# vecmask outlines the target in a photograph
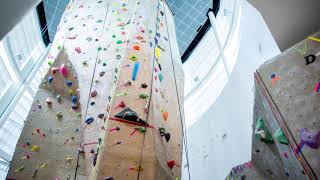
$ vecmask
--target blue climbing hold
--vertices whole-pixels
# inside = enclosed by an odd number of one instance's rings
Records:
[[[139,66],[139,62],[135,62],[134,67],[132,73],[132,80],[135,81],[136,79],[137,74],[138,72]]]
[[[52,83],[53,79],[53,77],[49,76],[48,79],[49,84]]]
[[[159,72],[158,77],[160,81],[161,83],[163,79],[164,78],[162,74],[160,73]]]
[[[73,95],[71,99],[71,101],[75,104],[77,101],[77,96],[75,95]]]
[[[92,117],[90,117],[86,119],[85,122],[85,123],[89,125],[90,124],[94,121],[94,118]]]
[[[72,81],[68,80],[65,82],[68,87],[72,86]]]

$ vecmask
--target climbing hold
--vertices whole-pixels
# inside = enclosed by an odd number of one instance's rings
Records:
[[[97,95],[97,91],[95,90],[90,93],[91,97],[95,97]]]
[[[123,101],[119,102],[119,104],[113,109],[121,108],[125,108],[126,107],[126,103],[125,105],[124,101]]]
[[[161,137],[165,137],[166,141],[169,142],[170,138],[170,134],[168,131],[167,133],[165,128],[161,128],[160,126],[159,131],[159,133]]]
[[[102,114],[101,112],[99,115],[98,113],[98,118],[102,119],[104,116],[103,112]]]
[[[126,80],[128,81],[125,81],[123,85],[126,86],[131,86],[132,84],[130,80]]]
[[[271,81],[272,85],[273,87],[277,81],[280,80],[280,77],[274,73],[272,73],[270,77],[271,77],[271,78],[272,83]]]
[[[168,114],[169,115],[167,111],[163,111],[162,114],[164,120],[167,121],[168,118]]]
[[[60,103],[62,99],[61,95],[57,95],[57,101]]]
[[[71,108],[74,110],[77,110],[78,109],[78,105],[76,104],[72,104]]]
[[[142,85],[141,83],[141,88],[147,88],[149,86],[145,83],[143,83]]]
[[[66,78],[68,74],[68,69],[66,65],[64,64],[61,65],[59,70],[62,75],[62,76]]]
[[[72,86],[73,82],[72,84],[72,81],[68,80],[64,83],[69,87]]]
[[[32,145],[31,151],[39,151],[40,149],[40,147],[36,145],[34,145],[33,147]]]
[[[60,120],[64,117],[63,116],[62,112],[57,112],[56,115],[57,119]]]
[[[320,79],[316,84],[314,88],[314,92],[316,93],[320,93]]]
[[[301,130],[300,128],[300,137],[301,141],[300,144],[302,144],[302,143],[313,149],[318,149],[320,146],[320,131],[314,132],[311,131],[306,128],[302,128]]]
[[[132,49],[136,50],[140,50],[140,46],[136,45],[132,47],[134,48]]]
[[[52,75],[56,74],[57,70],[60,70],[58,68],[54,67],[51,68],[51,73]]]
[[[119,40],[115,43],[120,44],[124,43],[123,42],[122,40]]]
[[[159,79],[161,83],[163,79],[163,76],[159,71],[158,76]]]
[[[89,125],[90,124],[94,121],[94,118],[92,117],[88,117],[85,121],[85,123]]]
[[[173,169],[174,165],[175,165],[175,161],[173,160],[169,160],[168,159],[167,164],[170,169]]]
[[[49,84],[52,83],[53,79],[53,77],[49,76],[48,79]]]
[[[139,165],[135,165],[135,166],[129,168],[129,170],[139,171],[143,171],[143,167]]]
[[[40,169],[42,169],[46,167],[48,165],[46,163],[42,163],[40,166]]]
[[[105,72],[103,71],[99,73],[100,78],[101,77],[104,76]]]
[[[135,62],[134,67],[132,73],[132,80],[135,81],[136,79],[137,74],[138,72],[139,66],[139,62]]]
[[[90,102],[91,107],[92,106],[95,105],[95,102]]]
[[[130,55],[130,60],[135,61],[137,60],[137,56],[132,55],[131,57]]]
[[[46,100],[46,103],[49,105],[53,104],[52,103],[51,97],[50,99],[49,96]]]
[[[24,170],[25,167],[22,165],[23,166],[19,166],[16,170],[15,168],[15,172],[18,172]]]
[[[80,47],[76,47],[75,50],[77,53],[81,53],[81,51]]]
[[[88,65],[87,61],[82,61],[82,65],[84,66],[88,66]]]
[[[260,139],[262,142],[269,143],[273,143],[274,141],[272,137],[272,136],[267,128],[264,123],[264,120],[262,116],[260,116],[256,121],[255,131],[254,131],[256,135],[256,137]]]
[[[160,54],[160,50],[157,46],[155,49],[155,56],[159,61],[160,57],[161,53]]]
[[[111,128],[109,131],[109,132],[118,131],[120,130],[120,127],[114,127],[116,128]]]
[[[146,95],[148,94],[142,93],[137,96],[140,96],[138,97],[142,99],[146,99],[150,96]]]
[[[50,66],[54,63],[51,61],[52,60],[48,61],[48,65]]]
[[[73,95],[75,93],[73,89],[69,89],[68,92],[69,95]]]
[[[127,96],[128,94],[126,91],[122,91],[116,94],[117,97],[123,96]]]
[[[71,98],[71,100],[73,103],[77,103],[77,96],[75,95],[74,94]]]
[[[288,145],[288,140],[286,138],[284,133],[280,127],[276,132],[274,136],[276,137],[279,143],[283,144]]]

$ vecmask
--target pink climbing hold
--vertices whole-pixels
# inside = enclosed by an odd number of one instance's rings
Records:
[[[95,97],[97,95],[97,91],[95,90],[90,93],[91,97]]]
[[[75,50],[77,53],[81,53],[81,51],[80,47],[76,47]]]
[[[61,65],[59,70],[62,75],[62,76],[66,78],[68,75],[68,69],[66,65],[64,64]]]
[[[121,108],[125,108],[126,106],[126,104],[122,101],[113,109]]]

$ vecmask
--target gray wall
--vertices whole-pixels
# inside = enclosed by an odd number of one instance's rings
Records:
[[[320,5],[320,0],[248,0],[252,5],[258,9],[264,18],[279,47],[282,51],[290,47],[303,39],[307,36],[314,33],[320,29],[320,13],[319,9]]]
[[[1,0],[0,9],[0,39],[1,39],[16,25],[29,10],[37,5],[40,1],[41,0]]]

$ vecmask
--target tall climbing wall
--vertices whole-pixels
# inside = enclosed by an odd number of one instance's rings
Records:
[[[12,179],[146,179],[180,179],[182,149],[183,95],[183,75],[180,57],[176,41],[172,13],[164,0],[73,0],[68,5],[63,15],[47,60],[50,67],[36,96],[17,146],[14,155],[7,178]]]
[[[319,59],[320,49],[320,33],[316,33],[291,48],[287,50],[277,57],[260,66],[255,74],[255,99],[253,123],[252,152],[252,157],[251,161],[233,168],[227,179],[319,179],[320,175],[320,135],[319,102],[320,98],[319,94],[320,90],[320,63]]]

